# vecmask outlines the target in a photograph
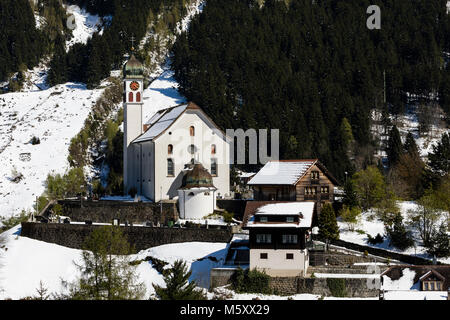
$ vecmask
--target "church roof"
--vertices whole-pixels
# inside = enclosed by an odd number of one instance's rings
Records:
[[[248,182],[248,185],[296,185],[301,178],[305,175],[312,166],[317,165],[334,184],[339,185],[338,181],[337,181],[319,161],[318,159],[311,159],[307,160],[292,160],[270,161]]]
[[[197,110],[201,111],[212,124],[225,136],[226,136],[212,120],[203,112],[199,106],[192,102],[188,102],[190,103],[180,105],[166,109],[158,111],[146,124],[148,127],[147,131],[132,142],[135,143],[139,143],[153,140],[157,138],[172,126],[175,122],[182,114],[188,110]]]
[[[190,164],[188,169],[183,177],[182,185],[180,189],[206,188],[215,188],[211,174],[204,168],[202,164],[198,163]]]
[[[144,67],[142,63],[136,58],[134,54],[132,54],[130,58],[126,64],[124,65],[123,74],[125,78],[143,78],[144,76]]]

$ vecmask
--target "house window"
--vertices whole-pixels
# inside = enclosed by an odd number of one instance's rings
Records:
[[[136,95],[136,102],[141,102],[141,94],[139,91]]]
[[[260,222],[268,222],[268,217],[260,217]]]
[[[294,258],[294,254],[290,253],[287,253],[286,255],[286,259],[289,260],[293,260]]]
[[[129,102],[133,102],[134,101],[133,94],[131,91],[129,94]]]
[[[294,217],[287,217],[286,220],[286,222],[291,223],[295,222],[294,221]]]
[[[271,234],[257,234],[256,237],[256,243],[261,244],[270,244],[271,242]]]
[[[190,136],[193,137],[195,136],[195,130],[194,126],[191,126],[190,129]]]
[[[260,259],[267,260],[268,258],[268,254],[266,253],[260,253]]]
[[[282,243],[285,244],[297,244],[298,242],[298,235],[283,235],[282,238]]]
[[[168,154],[171,155],[173,154],[173,145],[168,145]]]
[[[211,174],[212,176],[216,176],[216,177],[218,176],[217,163],[217,159],[213,158],[212,160],[211,158]]]
[[[318,171],[312,171],[311,174],[311,179],[314,180],[319,180],[320,175]]]
[[[315,187],[305,187],[305,195],[316,195],[317,191],[317,188]]]
[[[321,193],[326,194],[330,193],[329,192],[329,187],[327,186],[323,187],[321,187]]]
[[[214,155],[216,154],[216,146],[214,143],[211,147],[211,154]]]
[[[173,177],[175,175],[174,168],[174,163],[173,159],[168,159],[167,161],[168,165],[167,174],[169,177]]]

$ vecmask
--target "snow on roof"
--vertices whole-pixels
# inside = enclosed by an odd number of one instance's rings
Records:
[[[415,271],[408,268],[404,268],[406,269],[403,269],[403,274],[400,278],[396,280],[392,280],[389,276],[385,275],[382,276],[383,280],[383,282],[382,289],[387,290],[410,290],[414,288],[414,278],[416,277],[416,273]]]
[[[307,172],[307,170],[317,162],[317,160],[299,160],[297,161],[270,161],[249,181],[248,185],[292,185],[296,184],[299,179]]]
[[[249,220],[247,224],[248,227],[283,227],[306,228],[310,228],[312,224],[312,221],[315,204],[314,202],[294,202],[290,203],[282,203],[268,204],[263,206],[258,209],[255,213]],[[255,216],[258,215],[301,215],[303,216],[298,223],[272,223],[268,224],[262,223],[255,223]]]
[[[184,104],[179,106],[163,110],[160,111],[151,118],[148,124],[151,124],[150,128],[146,132],[136,139],[133,143],[137,143],[152,140],[158,136],[171,126],[175,121],[187,108],[189,104]]]

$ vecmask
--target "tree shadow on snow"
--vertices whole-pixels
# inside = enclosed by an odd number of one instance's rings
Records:
[[[226,257],[228,249],[228,245],[227,247],[221,250],[215,252],[211,254],[192,263],[191,268],[192,275],[189,280],[190,282],[195,281],[198,286],[204,288],[209,289],[210,285],[210,277],[211,269],[221,267],[225,262]]]

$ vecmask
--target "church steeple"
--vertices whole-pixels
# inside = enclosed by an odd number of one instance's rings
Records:
[[[133,147],[131,143],[143,133],[143,98],[144,76],[144,66],[135,56],[133,52],[130,58],[124,66],[123,71],[124,95],[123,99],[124,105],[124,182],[125,192],[134,187],[133,181],[137,180],[133,176],[133,170],[127,165],[133,163]]]

